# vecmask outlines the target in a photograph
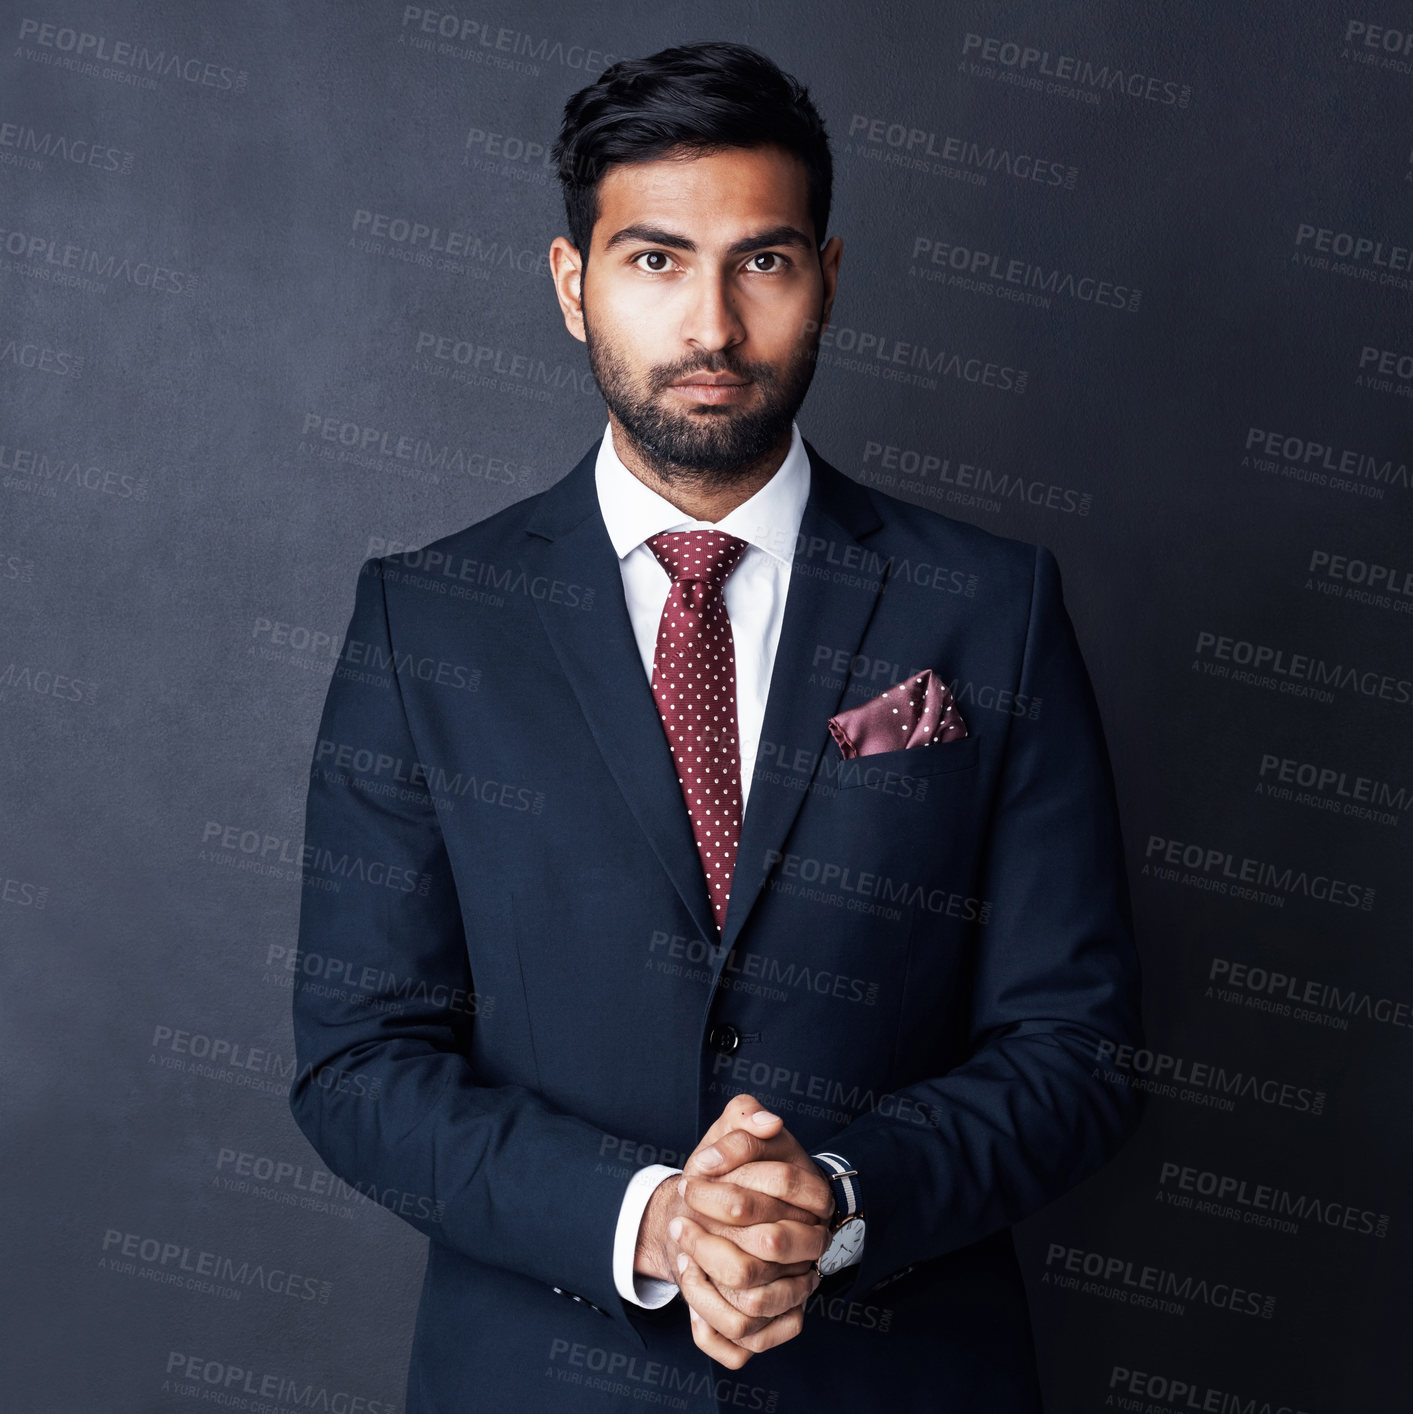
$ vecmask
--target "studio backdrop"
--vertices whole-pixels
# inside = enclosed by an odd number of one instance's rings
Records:
[[[830,461],[867,486],[1054,551],[1104,718],[1119,792],[1143,968],[1148,1048],[1112,1058],[1149,1100],[1141,1130],[1109,1166],[1017,1229],[1050,1411],[1292,1410],[1336,1414],[1400,1407],[1410,1380],[1413,788],[1413,13],[1398,3],[1164,3],[650,3],[9,0],[0,7],[0,661],[4,1172],[0,1406],[30,1414],[399,1409],[426,1243],[395,1211],[327,1173],[290,1118],[291,1000],[300,891],[340,881],[301,867],[304,798],[317,724],[364,558],[420,546],[558,481],[602,431],[606,410],[553,297],[546,252],[565,220],[549,152],[566,98],[618,59],[705,37],[752,43],[809,86],[832,135],[841,284],[800,428]],[[970,684],[964,715],[1044,713],[1045,705]],[[535,810],[533,793],[481,781],[464,809]],[[876,1301],[810,1313],[888,1334],[886,1291]],[[738,1376],[753,1408],[778,1408],[763,1355]],[[789,1120],[791,1095],[752,1090]],[[672,1406],[644,1383],[627,1402]],[[953,575],[938,602],[976,589]]]

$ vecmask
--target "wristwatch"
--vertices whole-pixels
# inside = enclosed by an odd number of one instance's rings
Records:
[[[811,1156],[831,1184],[835,1198],[835,1209],[830,1225],[831,1241],[814,1265],[821,1278],[831,1275],[849,1264],[861,1248],[865,1234],[865,1223],[856,1171],[837,1153],[819,1153]]]

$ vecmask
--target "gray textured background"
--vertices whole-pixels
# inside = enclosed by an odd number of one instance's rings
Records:
[[[1126,1390],[1117,1368],[1321,1414],[1393,1407],[1408,1387],[1409,1240],[1409,904],[1413,339],[1413,18],[1405,5],[1019,4],[580,6],[535,0],[512,7],[7,0],[0,8],[0,664],[4,1175],[0,1406],[29,1414],[176,1410],[262,1387],[277,1408],[399,1407],[424,1243],[396,1218],[333,1184],[288,1117],[289,999],[304,785],[318,714],[363,557],[437,537],[558,480],[603,427],[604,410],[553,300],[545,254],[564,221],[546,159],[564,100],[615,58],[707,36],[752,42],[810,85],[836,143],[834,226],[845,246],[835,320],[800,427],[848,475],[1056,552],[1109,733],[1133,872],[1153,1051],[1260,1080],[1227,1109],[1155,1094],[1142,1131],[1112,1166],[1019,1229],[1052,1412],[1092,1411]],[[955,283],[916,255],[944,243],[1122,287],[1124,309],[1059,292],[1039,306]],[[1173,1204],[1167,1163],[1301,1198],[1294,1232]],[[1058,1247],[1193,1279],[1179,1313],[1123,1300],[1124,1278],[1072,1283]],[[1282,1013],[1209,986],[1216,958],[1343,989]],[[1020,393],[881,360],[899,341],[1026,373]],[[1205,634],[1284,654],[1269,683],[1213,675]],[[1269,757],[1325,771],[1333,806],[1267,794]],[[1276,869],[1264,901],[1205,888],[1248,857]],[[1025,47],[1092,66],[1066,93],[1047,89]],[[1336,677],[1326,701],[1289,692],[1294,654]],[[1345,813],[1339,778],[1377,782],[1382,820]],[[1152,838],[1198,846],[1202,866],[1152,873]],[[1375,593],[1322,561],[1322,554],[1393,572]],[[428,335],[464,342],[472,364],[425,356]],[[1337,879],[1358,907],[1309,896],[1300,880]],[[1260,1316],[1232,1311],[1227,1285],[1257,1293]],[[1038,159],[1045,181],[1022,179],[1000,154]],[[1149,1378],[1152,1408],[1185,1407]]]

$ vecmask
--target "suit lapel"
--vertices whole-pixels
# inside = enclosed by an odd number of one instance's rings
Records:
[[[626,603],[619,564],[598,505],[594,471],[600,437],[568,475],[545,492],[527,524],[527,556],[534,571],[553,579],[578,583],[593,590],[593,606],[586,612],[536,597],[535,603],[544,627],[598,747],[628,805],[689,912],[700,938],[713,939],[716,930],[709,895],[669,746],[639,653]]]
[[[852,661],[876,605],[887,566],[863,542],[882,523],[864,489],[828,464],[806,440],[811,469],[811,484],[800,527],[750,791],[746,807],[714,984],[758,899],[773,858],[779,854],[826,750],[837,750],[826,724],[843,697],[844,682],[836,683],[832,668],[816,669],[816,651],[823,647]],[[781,750],[792,755],[800,747],[811,755],[808,777],[776,769]]]
[[[580,584],[595,591],[590,612],[535,598],[536,610],[602,756],[703,939],[715,940],[716,928],[704,877],[673,761],[628,615],[619,564],[599,509],[594,472],[598,439],[571,472],[541,495],[526,524],[526,554],[533,573]],[[717,967],[718,975],[761,891],[772,853],[779,851],[805,796],[807,782],[796,776],[773,781],[763,776],[780,748],[814,752],[812,771],[831,741],[826,724],[842,699],[843,687],[812,668],[821,644],[852,659],[872,614],[886,569],[861,541],[881,523],[864,489],[827,464],[806,439],[811,473],[763,722],[757,768],[748,800]]]

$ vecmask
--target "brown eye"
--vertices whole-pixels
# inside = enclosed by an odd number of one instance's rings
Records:
[[[646,259],[658,259],[668,263],[668,258],[663,252],[657,251],[650,251],[639,254],[634,261],[640,261]],[[666,267],[664,266],[652,267],[649,273],[659,273]],[[649,267],[644,266],[639,268],[649,269]]]

